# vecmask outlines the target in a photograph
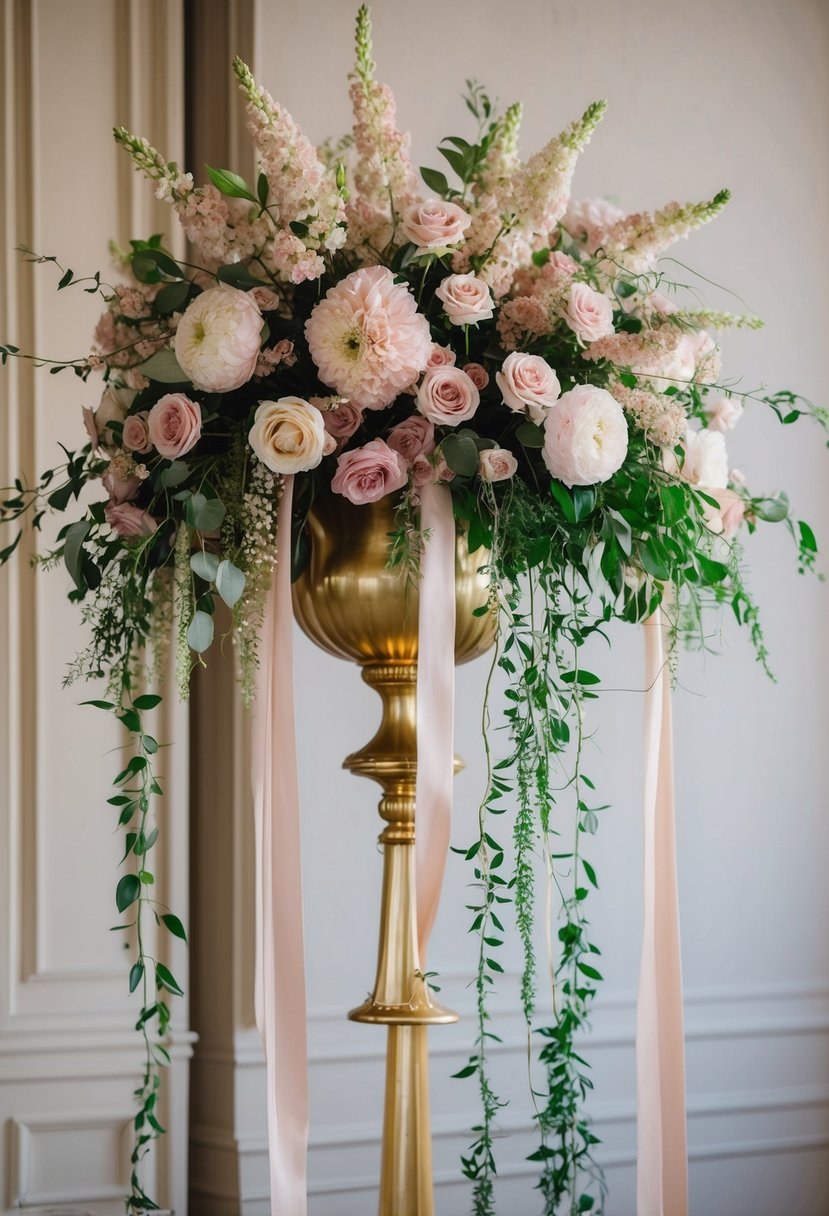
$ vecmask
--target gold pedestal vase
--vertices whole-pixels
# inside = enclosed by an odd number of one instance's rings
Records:
[[[384,857],[377,975],[371,998],[347,1015],[354,1021],[388,1026],[385,1102],[379,1205],[380,1216],[432,1216],[434,1210],[429,1106],[427,1027],[454,1022],[459,1015],[435,1002],[422,973],[417,942],[415,884],[416,685],[418,646],[418,590],[401,567],[387,567],[389,535],[394,528],[392,499],[357,507],[340,497],[328,495],[316,502],[310,514],[311,552],[309,566],[293,587],[294,614],[303,631],[326,652],[359,663],[364,681],[381,696],[383,717],[373,740],[344,761],[344,768],[378,782],[384,791],[378,809],[386,825],[379,837]],[[494,641],[492,618],[474,616],[472,610],[487,601],[487,581],[478,571],[487,555],[482,550],[470,555],[462,535],[456,545],[456,664],[483,654]]]

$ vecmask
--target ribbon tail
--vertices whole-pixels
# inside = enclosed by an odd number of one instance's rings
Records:
[[[638,1114],[637,1216],[687,1216],[688,1198],[683,1005],[676,861],[671,695],[665,640],[665,623],[661,609],[645,622],[645,671],[644,924],[636,1034]]]
[[[284,480],[277,516],[277,536],[280,553],[265,610],[260,649],[260,660],[252,722],[252,779],[256,837],[256,1020],[265,1045],[272,1216],[305,1216],[307,1209],[308,1090],[306,1008],[300,855],[300,827],[296,743],[293,708],[292,617],[290,578],[291,515],[293,477]]]
[[[455,527],[450,493],[447,487],[429,484],[421,488],[421,529],[430,533],[422,558],[419,596],[417,696],[417,759],[415,853],[417,921],[421,968],[425,963],[426,946],[437,913],[450,839],[454,768],[455,612]]]

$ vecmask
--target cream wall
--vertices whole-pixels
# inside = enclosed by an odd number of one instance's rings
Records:
[[[791,386],[825,402],[829,167],[828,8],[805,0],[698,0],[692,5],[534,0],[403,3],[381,0],[372,6],[379,77],[394,84],[402,125],[413,130],[416,163],[436,166],[436,140],[470,130],[457,93],[472,73],[505,103],[524,99],[523,151],[529,154],[597,97],[608,97],[610,110],[576,172],[576,194],[609,196],[631,209],[708,196],[728,184],[735,198],[720,220],[679,248],[677,257],[736,292],[768,322],[765,331],[725,339],[726,371],[746,388]],[[829,984],[827,859],[827,590],[812,579],[798,579],[789,538],[769,527],[747,549],[778,685],[771,685],[754,662],[747,640],[728,619],[711,641],[721,657],[683,656],[676,704],[679,855],[687,1010],[692,1209],[696,1216],[800,1216],[823,1210],[829,1190]],[[373,978],[380,868],[373,788],[339,771],[339,759],[372,735],[377,705],[352,668],[322,655],[299,636],[296,673],[304,805],[306,928],[311,1026],[313,1119],[310,1181],[314,1216],[355,1216],[373,1205],[381,1102],[382,1032],[346,1023],[341,1012],[360,999]],[[642,661],[640,637],[620,627],[612,654],[599,659],[610,690],[599,707],[590,770],[612,807],[591,850],[602,884],[591,913],[606,975],[588,1048],[597,1085],[594,1107],[611,1189],[609,1216],[632,1216],[634,1175],[633,1007],[640,935],[640,714]],[[259,3],[255,64],[262,80],[317,141],[345,129],[354,6],[339,0],[313,4]],[[819,434],[807,423],[785,432],[757,405],[732,441],[730,454],[756,487],[789,489],[797,509],[829,537],[829,467]],[[467,1053],[474,1032],[470,1020],[432,1033],[438,1211],[459,1216],[469,1203],[457,1162],[476,1111],[472,1083],[448,1079]],[[511,1101],[502,1123],[519,1134],[499,1144],[501,1211],[520,1216],[539,1210],[526,1153],[529,1118],[515,982],[512,976],[498,994],[506,1046],[495,1056],[498,1079]],[[453,856],[429,964],[444,976],[442,999],[469,1012],[464,863]],[[458,673],[458,748],[470,765],[458,780],[454,844],[468,842],[482,780],[476,715],[485,663]],[[744,304],[712,289],[711,302],[740,310]]]

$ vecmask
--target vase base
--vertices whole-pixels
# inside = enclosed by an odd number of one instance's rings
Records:
[[[425,995],[405,1004],[391,1005],[378,1002],[372,998],[348,1013],[348,1019],[359,1023],[404,1026],[408,1025],[412,1026],[436,1024],[450,1024],[459,1021],[459,1014],[432,1001]]]

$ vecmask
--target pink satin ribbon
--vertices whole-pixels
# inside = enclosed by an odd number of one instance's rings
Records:
[[[421,968],[425,963],[425,950],[437,912],[449,848],[454,769],[455,613],[455,526],[450,492],[446,486],[430,485],[422,486],[420,527],[430,533],[422,558],[419,598],[417,697],[417,750],[415,850],[417,925]]]
[[[257,1026],[264,1041],[267,1070],[267,1102],[272,1216],[305,1216],[307,1209],[307,1148],[309,1127],[306,1009],[301,880],[300,824],[294,711],[290,541],[293,478],[286,476],[279,504],[277,526],[279,555],[263,624],[255,701],[251,724],[253,792],[256,840],[256,912],[257,956],[255,1001]]]
[[[663,614],[660,610],[644,624],[645,648],[644,924],[637,1017],[637,1135],[638,1139],[637,1216],[687,1216],[688,1200],[683,1007],[676,859],[671,696]]]

